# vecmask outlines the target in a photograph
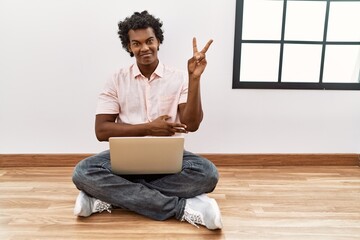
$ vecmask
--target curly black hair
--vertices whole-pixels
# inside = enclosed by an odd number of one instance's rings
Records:
[[[163,24],[161,20],[158,18],[156,18],[145,10],[140,13],[138,12],[133,12],[135,13],[131,16],[126,18],[118,23],[119,30],[118,33],[119,36],[123,47],[127,52],[129,52],[131,57],[135,56],[134,55],[133,53],[129,51],[128,47],[130,42],[128,34],[129,30],[145,29],[149,27],[151,27],[154,31],[156,38],[159,40],[160,44],[163,42],[164,38],[163,34],[163,30],[161,28]]]

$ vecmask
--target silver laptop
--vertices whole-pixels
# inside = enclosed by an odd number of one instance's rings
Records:
[[[184,136],[172,136],[170,137],[109,137],[111,167],[113,172],[120,175],[133,174],[168,174],[180,172],[182,167],[184,144]]]

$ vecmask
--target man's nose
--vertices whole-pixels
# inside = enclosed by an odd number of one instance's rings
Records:
[[[141,47],[141,51],[148,51],[149,49],[148,45],[146,44],[142,44]]]

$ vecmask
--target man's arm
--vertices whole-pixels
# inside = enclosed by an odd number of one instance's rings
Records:
[[[199,52],[197,48],[196,38],[193,38],[193,57],[188,60],[188,70],[189,78],[188,95],[187,102],[179,105],[180,121],[187,126],[187,130],[193,132],[197,130],[203,118],[203,113],[201,101],[200,86],[200,79],[203,72],[207,64],[205,54],[213,41],[214,40],[209,40],[203,49]]]
[[[95,122],[95,130],[96,136],[99,141],[107,141],[111,137],[141,136],[171,136],[178,132],[182,133],[186,132],[184,124],[167,122],[166,120],[170,118],[169,116],[165,115],[159,117],[153,121],[148,123],[139,124],[135,124],[115,123],[118,114],[97,114]]]

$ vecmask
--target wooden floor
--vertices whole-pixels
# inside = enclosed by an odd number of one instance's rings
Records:
[[[75,218],[72,213],[75,199],[78,193],[71,181],[72,167],[4,168],[0,170],[0,240],[31,239],[149,239],[230,239],[314,239],[318,240],[331,239],[349,239],[353,240],[360,239],[360,168],[355,166],[339,167],[264,167],[224,166],[219,168],[221,178],[217,188],[210,196],[217,200],[222,212],[224,227],[222,231],[210,231],[203,227],[198,229],[187,223],[173,219],[161,222],[151,220],[133,213],[119,209],[110,214],[106,212],[93,215],[88,218]]]

